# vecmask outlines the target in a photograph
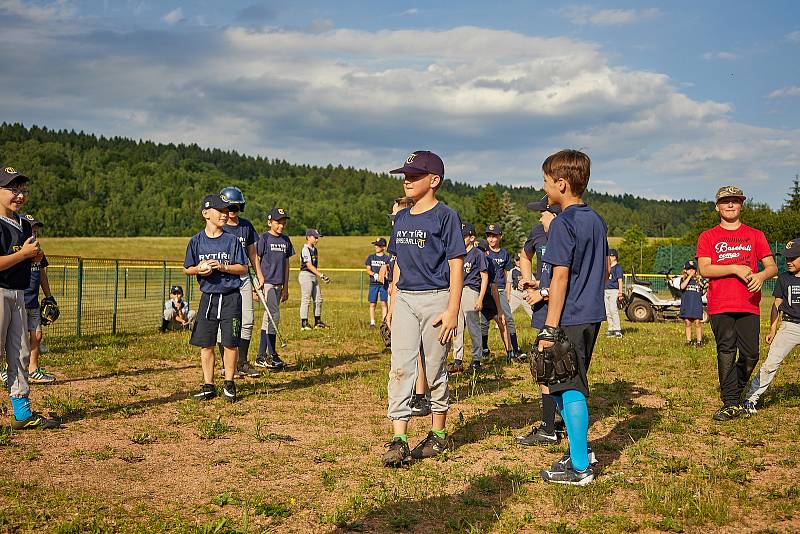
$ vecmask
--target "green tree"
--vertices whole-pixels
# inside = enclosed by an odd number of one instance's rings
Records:
[[[634,268],[639,273],[641,273],[652,270],[658,246],[653,245],[649,245],[647,237],[643,230],[637,225],[633,225],[626,230],[624,234],[623,240],[618,249],[619,255],[619,263],[627,270]]]
[[[800,212],[800,175],[795,175],[790,193],[783,206],[783,210],[789,210],[797,212]]]
[[[500,217],[500,221],[503,231],[503,243],[506,249],[513,254],[518,253],[524,243],[526,236],[521,217],[518,214],[516,206],[513,202],[509,193],[507,191],[502,193],[501,200],[502,211]]]
[[[481,235],[485,230],[486,225],[500,221],[502,212],[501,202],[493,186],[487,185],[479,191],[476,199],[478,220],[475,223],[477,235]]]

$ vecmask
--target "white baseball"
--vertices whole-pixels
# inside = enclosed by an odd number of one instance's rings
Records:
[[[210,264],[206,261],[201,261],[197,266],[199,271],[201,272],[205,272],[211,270],[211,268]]]

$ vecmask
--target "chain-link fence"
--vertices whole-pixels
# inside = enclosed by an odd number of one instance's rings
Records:
[[[685,262],[696,259],[696,247],[687,245],[668,245],[666,246],[660,246],[657,250],[653,268],[654,272],[663,272],[669,269],[674,273],[680,273]],[[784,251],[784,244],[776,242],[770,244],[770,248],[775,258],[778,267],[779,273],[785,272],[787,268],[785,258],[777,253]]]
[[[110,334],[146,331],[156,329],[160,324],[164,302],[168,299],[171,285],[181,285],[184,290],[184,297],[194,310],[200,296],[195,277],[185,276],[181,262],[137,260],[88,259],[64,256],[48,256],[47,275],[51,291],[58,302],[61,313],[60,318],[47,328],[49,335],[69,335]],[[366,303],[369,282],[363,269],[326,269],[333,282],[321,286],[326,302]],[[289,278],[290,306],[299,307],[299,285],[297,281],[297,272],[293,270]]]

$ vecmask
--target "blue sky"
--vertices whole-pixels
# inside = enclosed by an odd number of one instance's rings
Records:
[[[800,164],[800,1],[737,2],[729,1],[646,3],[636,2],[440,2],[430,6],[412,2],[373,2],[72,0],[44,1],[0,0],[0,65],[7,79],[0,87],[1,120],[168,142],[196,143],[303,163],[338,163],[382,171],[392,168],[412,149],[431,149],[443,155],[449,178],[474,183],[540,184],[540,162],[550,153],[566,146],[584,149],[593,157],[592,189],[614,193],[630,193],[653,198],[711,198],[720,184],[739,183],[753,199],[779,207]]]

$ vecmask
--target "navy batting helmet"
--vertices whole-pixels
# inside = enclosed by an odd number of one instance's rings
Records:
[[[244,211],[245,205],[246,202],[242,191],[238,187],[232,186],[223,188],[220,192],[220,196],[226,201],[233,204],[238,204],[240,208],[240,211]]]

